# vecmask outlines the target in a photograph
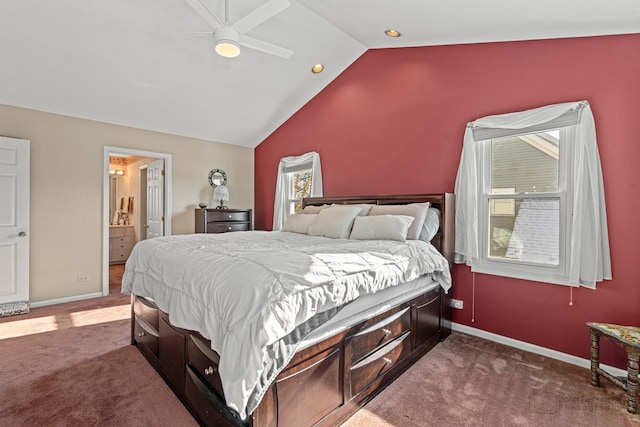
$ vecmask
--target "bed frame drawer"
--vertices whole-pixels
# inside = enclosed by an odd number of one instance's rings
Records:
[[[140,346],[146,348],[150,353],[156,357],[158,357],[159,340],[159,332],[153,328],[142,318],[135,314],[134,319],[133,337],[136,343]]]
[[[186,336],[185,331],[174,327],[170,324],[168,319],[161,315],[159,331],[160,332],[158,354],[159,362],[165,369],[167,379],[172,387],[180,392],[184,391],[185,373],[186,360],[185,362]]]
[[[195,415],[198,420],[200,425],[210,427],[230,426],[239,427],[246,427],[248,424],[238,419],[230,412],[225,403],[211,388],[198,374],[194,372],[192,367],[188,365],[186,368],[186,373],[184,395],[191,411]]]
[[[413,329],[414,349],[434,339],[439,339],[442,332],[441,315],[442,317],[442,297],[439,292],[432,292],[428,293],[417,301],[413,307],[415,323]]]
[[[411,353],[411,333],[408,331],[399,337],[383,346],[379,349],[352,366],[350,370],[351,378],[350,384],[351,396],[355,396],[403,359]]]
[[[133,310],[136,316],[141,318],[150,326],[156,331],[156,336],[159,329],[159,309],[152,300],[142,297],[136,296],[132,296],[133,304]]]
[[[343,392],[342,359],[342,352],[341,347],[337,346],[328,349],[284,371],[276,381],[276,395],[275,400],[279,403],[277,413],[277,427],[295,427],[316,425],[324,416],[340,407],[344,402]],[[312,389],[309,384],[316,384]]]
[[[190,333],[187,346],[188,356],[188,362],[192,370],[197,372],[201,378],[214,388],[218,395],[224,398],[223,390],[218,370],[219,359],[219,355],[210,348],[210,342]]]
[[[349,341],[349,350],[351,353],[351,359],[352,365],[356,364],[363,358],[375,351],[383,345],[406,332],[410,329],[411,319],[410,307],[407,307],[402,310],[353,335]]]

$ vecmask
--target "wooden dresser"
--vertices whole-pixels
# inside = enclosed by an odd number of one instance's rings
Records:
[[[114,264],[125,263],[129,256],[134,245],[134,230],[133,225],[109,226],[109,263]]]
[[[204,209],[195,209],[195,233],[221,233],[237,231],[248,231],[252,230],[252,209],[223,209],[208,208]]]

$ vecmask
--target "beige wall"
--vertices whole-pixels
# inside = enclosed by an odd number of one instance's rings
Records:
[[[254,193],[254,160],[253,149],[164,134],[13,107],[0,105],[0,135],[31,140],[30,301],[37,302],[102,292],[102,269],[103,161],[104,145],[172,154],[173,158],[172,228],[174,234],[192,233],[194,229],[194,209],[200,201],[210,201],[211,189],[206,178],[210,169],[219,168],[227,172],[231,197],[230,207],[252,208]],[[77,275],[89,276],[89,283],[77,283]]]

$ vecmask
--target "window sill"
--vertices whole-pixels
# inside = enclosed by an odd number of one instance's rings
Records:
[[[498,268],[494,266],[489,266],[471,265],[471,272],[511,278],[560,285],[570,286],[568,276],[559,274],[545,267],[532,267],[522,268],[522,266],[502,266]]]

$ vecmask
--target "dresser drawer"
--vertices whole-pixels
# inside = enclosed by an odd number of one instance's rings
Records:
[[[220,233],[240,231],[246,231],[250,230],[250,225],[247,221],[247,223],[211,223],[207,224],[207,233]]]
[[[143,319],[136,314],[134,318],[134,338],[137,344],[144,347],[156,357],[158,357],[159,341],[159,335],[157,330],[156,330]]]
[[[115,239],[110,239],[110,247],[112,250],[127,251],[131,251],[133,246],[133,242],[131,238],[117,238]]]
[[[223,390],[218,371],[219,355],[210,348],[210,342],[190,333],[188,341],[188,362],[192,369],[203,379],[218,392],[219,396],[224,396]]]
[[[121,237],[129,236],[133,236],[134,234],[133,226],[111,226],[109,229],[109,234],[110,238]]]
[[[126,248],[122,249],[118,248],[112,248],[110,254],[109,262],[125,261],[127,260],[131,252],[131,248]]]
[[[222,233],[238,231],[248,231],[252,230],[252,209],[195,209],[195,233]]]
[[[411,353],[410,330],[380,348],[351,367],[351,388],[351,396],[355,396],[383,374],[394,366],[398,362]]]
[[[124,236],[122,237],[117,237],[111,238],[112,245],[113,244],[119,244],[131,246],[133,243],[133,236]]]
[[[411,319],[410,307],[407,307],[401,311],[392,315],[361,331],[352,336],[349,341],[349,350],[351,354],[351,361],[352,365],[357,363],[361,359],[377,349],[384,344],[394,339],[410,329]]]
[[[207,220],[210,222],[241,221],[248,221],[250,220],[248,211],[231,212],[225,211],[208,211],[207,216]]]

